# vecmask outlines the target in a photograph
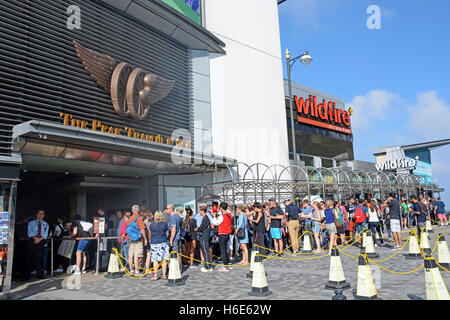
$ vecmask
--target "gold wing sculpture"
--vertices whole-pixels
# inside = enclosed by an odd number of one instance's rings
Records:
[[[130,116],[135,119],[140,120],[144,120],[149,113],[151,105],[163,99],[170,93],[174,86],[176,80],[170,80],[158,75],[147,72],[139,68],[134,68],[126,62],[118,62],[110,56],[92,50],[84,47],[76,41],[73,41],[78,57],[85,69],[97,83],[107,91],[111,93],[111,101],[116,112],[122,117]]]
[[[84,47],[74,40],[73,42],[77,53],[77,55],[86,70],[96,82],[108,92],[110,91],[111,76],[117,64],[114,58],[105,54],[100,53]]]
[[[145,95],[141,98],[142,104],[146,105],[150,104],[151,105],[165,98],[170,92],[175,84],[175,80],[170,80],[152,73],[147,73],[144,79],[145,91]]]

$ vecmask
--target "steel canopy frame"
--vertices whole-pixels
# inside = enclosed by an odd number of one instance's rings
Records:
[[[305,196],[314,195],[320,195],[324,198],[337,198],[341,200],[359,194],[369,193],[374,196],[384,199],[386,195],[392,192],[409,196],[424,191],[439,193],[443,191],[434,178],[420,176],[412,174],[396,174],[389,172],[362,170],[353,170],[349,168],[316,168],[309,166],[301,167],[297,165],[284,166],[279,164],[268,165],[261,163],[256,163],[249,165],[238,161],[235,171],[227,164],[221,181],[205,184],[204,176],[207,172],[208,166],[202,176],[202,195],[206,192],[217,191],[224,201],[230,202],[234,205],[238,203],[265,202],[270,198],[275,198],[279,203],[288,199],[300,199]]]

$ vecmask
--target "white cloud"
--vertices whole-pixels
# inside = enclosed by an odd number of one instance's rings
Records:
[[[389,109],[395,108],[395,107],[401,100],[399,95],[385,90],[373,90],[363,95],[359,95],[354,97],[351,102],[346,103],[346,107],[351,107],[354,111],[352,118],[352,129],[356,131],[355,135],[359,132],[370,131],[374,129],[369,125],[375,121],[385,119],[388,114]]]
[[[448,130],[448,126],[450,122],[450,104],[438,97],[437,91],[429,91],[418,94],[416,104],[407,108],[409,120],[408,121],[408,128],[413,136],[421,141],[445,139],[450,137]]]

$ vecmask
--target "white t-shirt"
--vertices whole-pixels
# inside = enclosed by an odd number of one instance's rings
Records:
[[[379,220],[378,215],[376,210],[372,211],[371,209],[373,208],[369,208],[368,210],[369,214],[369,222],[379,222]]]

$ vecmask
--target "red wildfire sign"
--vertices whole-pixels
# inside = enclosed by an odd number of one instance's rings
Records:
[[[353,134],[350,128],[350,115],[347,111],[335,108],[336,103],[323,99],[322,103],[317,104],[317,100],[316,96],[309,95],[309,99],[305,100],[302,96],[300,100],[294,94],[294,98],[298,113],[298,122],[304,123],[332,130],[349,134]],[[309,115],[317,120],[306,117],[304,115]]]

